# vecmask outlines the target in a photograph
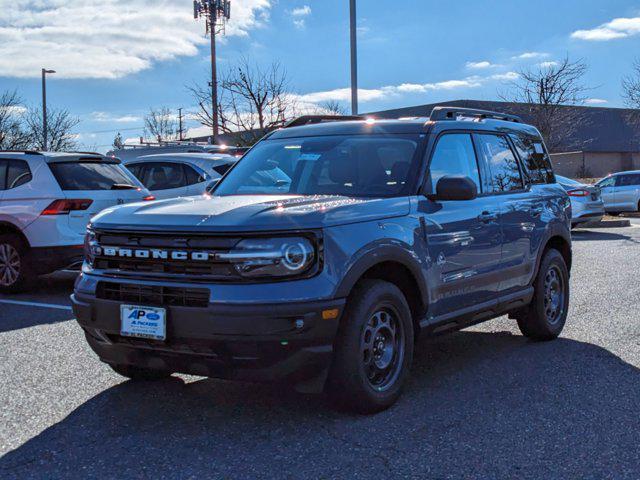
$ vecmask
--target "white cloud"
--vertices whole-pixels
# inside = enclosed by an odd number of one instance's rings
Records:
[[[114,115],[107,112],[97,111],[96,112],[92,112],[90,116],[91,120],[98,122],[123,123],[127,123],[142,122],[142,118],[137,116],[131,115]]]
[[[554,67],[559,65],[559,63],[555,61],[545,61],[547,62],[542,62],[538,64],[539,67],[544,68],[549,68]]]
[[[470,69],[486,69],[499,66],[487,61],[481,61],[477,62],[468,62],[466,63],[466,67]]]
[[[516,72],[510,71],[505,73],[495,74],[490,77],[492,80],[505,81],[511,81],[516,80],[519,78],[519,74]]]
[[[633,36],[640,34],[640,17],[632,18],[616,18],[593,29],[581,30],[577,30],[571,34],[571,38],[590,41],[605,41]]]
[[[519,55],[512,57],[514,59],[526,60],[530,59],[534,59],[545,58],[551,55],[548,53],[542,52],[538,52],[532,51],[534,52],[525,52]]]
[[[312,11],[310,6],[306,5],[301,7],[295,8],[289,12],[290,16],[292,17],[292,21],[295,27],[301,29],[306,26],[306,18],[311,15]]]
[[[608,100],[596,98],[590,98],[586,100],[585,99],[585,103],[591,105],[599,105],[608,103]]]
[[[0,10],[0,76],[21,77],[39,77],[41,67],[57,70],[56,78],[118,78],[150,68],[156,63],[198,54],[198,46],[207,44],[203,23],[193,20],[191,0],[15,0],[11,2],[3,1]],[[230,36],[247,36],[250,29],[260,25],[266,20],[273,0],[236,0],[233,4],[232,18],[225,32]]]

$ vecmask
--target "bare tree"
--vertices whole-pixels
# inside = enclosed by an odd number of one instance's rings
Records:
[[[334,115],[347,115],[348,110],[344,103],[337,100],[329,100],[322,102],[318,105],[318,111],[323,114]]]
[[[49,151],[67,151],[77,149],[78,146],[77,137],[73,132],[74,129],[80,122],[78,118],[71,115],[67,110],[63,109],[47,108],[47,145],[44,145],[42,118],[42,112],[40,108],[30,108],[25,117],[25,125],[29,140],[30,147],[35,149]]]
[[[631,75],[624,77],[622,81],[623,97],[627,105],[632,108],[640,109],[640,58],[635,60],[633,67],[633,72]]]
[[[26,110],[22,104],[20,97],[16,91],[6,91],[0,95],[0,150],[11,150],[28,148],[30,142],[28,134],[24,128],[24,114]]]
[[[176,118],[168,107],[162,107],[158,110],[151,108],[148,114],[144,116],[145,130],[145,136],[151,136],[155,138],[159,141],[176,140],[177,138],[177,125]]]
[[[288,83],[287,73],[279,63],[274,63],[266,69],[254,64],[243,58],[238,63],[223,74],[218,93],[218,113],[220,130],[224,133],[239,133],[241,143],[252,144],[271,130],[280,126],[295,114],[295,97],[287,91]],[[206,126],[212,127],[211,100],[211,89],[196,85],[189,88],[199,107],[196,116],[200,123]]]
[[[583,84],[583,78],[589,68],[583,60],[572,61],[566,56],[562,61],[543,64],[536,69],[523,70],[519,72],[519,79],[511,83],[511,92],[506,95],[499,95],[505,100],[530,104],[532,121],[542,134],[549,148],[553,151],[584,119],[576,118],[575,110],[564,108],[569,105],[580,105],[585,102],[587,91],[591,89]]]

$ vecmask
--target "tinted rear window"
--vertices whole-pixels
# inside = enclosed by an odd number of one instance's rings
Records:
[[[530,183],[537,184],[554,183],[555,180],[550,160],[541,140],[535,136],[523,134],[514,134],[510,135],[523,164]]]
[[[124,184],[138,186],[137,181],[121,166],[117,164],[92,162],[71,162],[67,163],[55,163],[48,165],[62,190],[111,190],[115,184]]]

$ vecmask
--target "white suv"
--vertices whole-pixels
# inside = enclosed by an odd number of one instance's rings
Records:
[[[142,156],[125,162],[126,166],[151,192],[158,199],[166,199],[179,197],[200,195],[207,192],[209,186],[224,175],[238,159],[234,156],[223,154],[193,153],[173,153]]]
[[[0,292],[9,292],[24,289],[38,275],[69,268],[79,267],[82,261],[84,236],[89,219],[106,208],[121,204],[154,199],[139,181],[116,159],[112,159],[96,154],[74,153],[0,152]]]

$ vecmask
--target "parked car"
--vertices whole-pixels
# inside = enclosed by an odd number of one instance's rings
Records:
[[[90,218],[106,208],[127,203],[153,199],[149,192],[116,160],[96,154],[72,153],[47,153],[23,151],[19,152],[0,152],[0,292],[18,291],[30,285],[36,276],[67,268],[79,268],[82,262],[84,237]]]
[[[536,340],[556,339],[565,324],[569,302],[569,271],[571,267],[570,198],[555,181],[550,161],[539,132],[513,116],[475,110],[436,108],[429,119],[325,121],[313,124],[313,117],[306,117],[268,135],[249,151],[220,181],[210,196],[156,202],[146,206],[124,206],[94,218],[86,240],[86,260],[72,298],[74,311],[92,350],[118,373],[132,379],[160,379],[177,372],[239,380],[288,381],[304,392],[327,392],[334,401],[360,412],[375,412],[391,406],[399,396],[411,366],[416,337],[456,330],[506,314],[517,321],[523,335]]]
[[[128,162],[144,156],[152,155],[165,154],[202,153],[231,155],[237,158],[241,157],[250,147],[238,147],[223,145],[211,145],[187,141],[177,142],[169,142],[128,145],[123,146],[123,148],[112,150],[106,153],[107,156],[120,158],[124,162]]]
[[[611,215],[618,215],[624,212],[640,212],[640,171],[627,171],[611,174],[595,184],[600,188],[606,212]]]
[[[163,199],[204,194],[212,182],[219,179],[237,161],[235,157],[228,155],[201,153],[184,153],[180,154],[164,154],[143,156],[127,162],[126,167],[159,199]]]
[[[601,197],[599,186],[585,184],[556,174],[556,180],[567,192],[571,200],[572,212],[572,228],[582,223],[596,221],[600,221],[605,214],[604,203]]]

